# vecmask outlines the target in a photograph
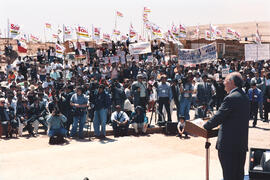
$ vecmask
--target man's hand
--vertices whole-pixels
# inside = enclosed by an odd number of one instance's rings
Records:
[[[267,102],[270,103],[270,99],[267,99]]]

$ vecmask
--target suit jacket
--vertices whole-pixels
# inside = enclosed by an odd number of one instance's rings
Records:
[[[239,88],[233,90],[228,96],[226,96],[221,106],[218,111],[208,122],[204,124],[204,128],[209,130],[220,125],[216,147],[219,151],[226,152],[244,152],[248,150],[248,135],[249,121],[250,109],[249,100],[246,94]]]
[[[212,90],[211,83],[210,85],[207,81],[206,86],[205,88],[204,83],[202,83],[198,84],[197,91],[197,99],[201,105],[202,102],[203,103],[209,103],[209,102],[212,97]]]

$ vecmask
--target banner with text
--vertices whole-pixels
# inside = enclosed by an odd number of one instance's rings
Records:
[[[245,61],[252,61],[269,60],[270,58],[270,44],[246,44],[245,47]]]
[[[142,42],[140,43],[130,44],[129,46],[129,50],[131,55],[136,54],[143,54],[150,53],[151,51],[151,47],[150,42]]]
[[[179,60],[181,65],[188,65],[204,63],[216,60],[217,58],[217,51],[216,44],[215,42],[208,45],[201,47],[197,49],[179,49]]]

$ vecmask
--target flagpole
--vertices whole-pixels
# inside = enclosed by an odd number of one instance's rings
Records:
[[[7,20],[7,43],[9,44],[10,31],[10,27],[9,18]]]
[[[257,33],[259,38],[260,38],[258,32],[259,32],[258,29],[258,23],[256,23],[256,27],[257,31],[256,33]],[[257,62],[258,60],[258,42],[257,44]],[[256,37],[255,36],[255,38],[256,38]]]
[[[199,49],[199,38],[200,34],[199,25],[199,23],[196,28],[197,36],[197,43]],[[198,26],[198,30],[197,28]],[[197,31],[198,31],[198,32],[197,33]]]

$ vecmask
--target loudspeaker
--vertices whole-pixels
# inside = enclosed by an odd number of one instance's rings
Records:
[[[270,149],[264,149],[254,148],[250,148],[249,168],[249,178],[252,180],[269,180],[270,178]]]
[[[176,122],[166,122],[165,127],[165,134],[168,135],[176,135],[178,133],[177,126],[178,123]]]

